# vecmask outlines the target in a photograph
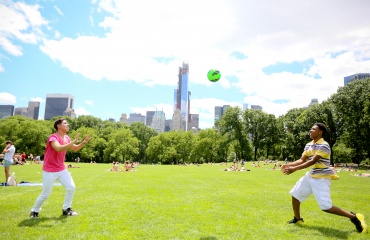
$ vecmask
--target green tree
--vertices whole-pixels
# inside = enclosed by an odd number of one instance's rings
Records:
[[[246,128],[250,138],[251,138],[252,144],[254,148],[254,161],[258,160],[257,159],[258,151],[261,150],[266,149],[266,154],[268,155],[273,146],[278,140],[278,130],[276,120],[274,115],[265,113],[261,111],[249,109],[245,109],[243,116]]]
[[[338,119],[340,121],[340,132],[345,132],[348,134],[341,134],[345,137],[341,138],[348,148],[354,149],[354,153],[352,156],[352,162],[358,164],[363,160],[370,157],[370,123],[369,119],[370,91],[370,78],[357,80],[350,83],[346,86],[339,88],[336,94],[331,97],[331,101],[333,102]]]
[[[139,152],[139,141],[132,133],[129,129],[122,128],[112,132],[108,137],[107,147],[104,151],[104,158],[105,162],[117,161],[121,161],[132,160]]]
[[[138,161],[143,163],[147,163],[145,158],[146,154],[146,150],[148,146],[148,144],[151,138],[158,135],[158,132],[142,123],[138,122],[134,122],[129,125],[130,129],[135,137],[140,141],[139,144],[139,154],[135,157],[134,161]]]
[[[170,135],[170,133],[161,133],[157,136],[155,136],[150,139],[146,153],[149,163],[154,163],[167,164],[176,163],[177,153],[175,146]]]
[[[34,156],[43,154],[45,149],[47,139],[52,132],[50,128],[49,124],[45,124],[45,122],[31,119],[28,119],[23,121],[19,124],[16,136],[17,140],[17,151],[24,152],[28,155],[32,153]]]
[[[300,158],[303,150],[306,144],[309,140],[308,133],[308,129],[299,122],[298,119],[302,113],[306,109],[302,108],[293,108],[287,112],[284,116],[280,117],[279,121],[282,121],[284,128],[282,142],[282,155],[284,159],[287,158],[290,160],[295,160]]]
[[[97,129],[89,127],[90,128],[86,127],[83,126],[74,131],[71,131],[70,136],[71,139],[74,139],[78,133],[80,134],[79,139],[80,142],[89,134],[91,137],[90,141],[86,144],[84,146],[80,151],[76,152],[70,151],[68,152],[66,157],[71,161],[72,161],[78,156],[80,156],[82,162],[89,162],[91,161],[102,162],[103,158],[103,151],[105,147],[106,143],[106,142],[103,138],[99,138]],[[98,146],[103,144],[103,148]]]
[[[241,108],[237,107],[229,107],[226,111],[220,120],[216,121],[216,126],[220,131],[222,135],[226,135],[228,142],[236,141],[234,145],[235,152],[238,159],[246,159],[244,160],[250,159],[251,151],[250,145],[248,139],[247,130],[243,121]]]
[[[99,118],[98,118],[91,116],[87,115],[82,115],[80,116],[74,120],[74,130],[78,129],[82,127],[99,129],[99,128],[102,124],[103,121]]]
[[[225,154],[218,154],[221,152],[225,152],[225,148],[227,151],[227,144],[224,143],[225,139],[220,133],[220,132],[214,129],[201,129],[197,135],[194,142],[194,146],[191,153],[191,157],[195,163],[214,162],[220,162],[220,159],[226,159]]]

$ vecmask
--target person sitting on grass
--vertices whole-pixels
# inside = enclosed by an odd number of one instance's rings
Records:
[[[362,177],[370,177],[370,174],[368,173],[361,173],[359,174],[350,174],[351,176]]]
[[[72,164],[68,164],[68,166],[66,167],[71,168],[81,168],[78,166],[73,166]]]
[[[130,171],[132,166],[131,165],[129,162],[130,161],[126,161],[124,166],[125,170],[126,171]]]
[[[114,162],[113,165],[114,163],[112,170],[113,171],[121,171],[119,168],[119,162]]]

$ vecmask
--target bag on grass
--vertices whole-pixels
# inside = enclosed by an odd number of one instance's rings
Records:
[[[17,184],[16,179],[14,171],[12,174],[8,179],[7,185],[10,186],[16,186]]]

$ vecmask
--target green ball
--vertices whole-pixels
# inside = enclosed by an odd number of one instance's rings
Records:
[[[213,82],[217,82],[221,77],[221,75],[220,71],[212,69],[208,72],[207,76],[209,81]]]

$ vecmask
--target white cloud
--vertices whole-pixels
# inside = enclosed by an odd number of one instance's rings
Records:
[[[19,41],[26,43],[32,44],[36,44],[42,35],[41,27],[47,26],[47,22],[41,15],[39,10],[40,6],[36,4],[34,5],[27,5],[26,3],[9,1],[5,0],[0,3],[0,47],[4,49],[8,53],[15,56],[22,56],[22,48],[14,42]]]
[[[36,101],[37,102],[44,103],[45,101],[43,98],[39,97],[34,97],[36,98],[31,98],[31,101]]]
[[[212,85],[205,77],[209,69],[217,69],[221,71],[222,77],[218,84],[225,88],[225,95],[233,91],[244,94],[244,103],[259,105],[267,112],[281,115],[291,108],[307,106],[313,98],[318,98],[321,103],[343,85],[343,77],[359,72],[370,72],[370,19],[368,15],[370,1],[358,0],[349,1],[341,0],[327,0],[277,1],[262,0],[230,1],[224,0],[204,1],[190,0],[185,2],[169,0],[155,1],[136,1],[94,0],[89,17],[92,26],[99,26],[107,31],[103,37],[78,33],[76,38],[62,36],[58,31],[54,30],[54,39],[43,38],[40,48],[48,56],[62,66],[91,80],[98,81],[104,79],[111,81],[134,81],[145,86],[164,85],[176,86],[177,80],[178,68],[184,60],[189,62],[189,78],[192,84]],[[35,44],[42,37],[41,26],[47,26],[48,22],[40,15],[40,5],[27,5],[21,2],[15,3],[7,1],[0,8],[0,33],[0,46],[11,55],[20,56],[23,50],[13,39]],[[198,99],[191,99],[191,113],[201,113],[202,128],[213,126],[214,106],[230,104],[220,99]],[[313,66],[308,66],[302,72],[294,73],[286,71],[267,75],[262,71],[265,67],[280,63],[307,62],[313,62]],[[139,108],[133,107],[131,111],[145,114],[146,110],[160,109],[161,104],[155,104],[148,108]],[[172,104],[163,104],[167,119],[172,117]],[[245,55],[245,59],[237,59],[229,54],[239,52]],[[173,60],[166,63],[156,61],[155,58],[167,58]],[[229,81],[225,76],[235,76],[237,80]],[[94,12],[100,13],[99,18],[94,18]],[[243,103],[231,103],[237,105]]]
[[[58,13],[59,15],[64,16],[64,13],[56,6],[54,6],[54,8]]]
[[[13,95],[9,93],[5,92],[0,92],[0,103],[5,104],[15,104],[16,102],[16,97]]]
[[[78,115],[91,115],[89,111],[88,111],[84,108],[82,107],[77,108],[75,110],[75,114]]]
[[[94,105],[93,100],[85,100],[85,103],[90,106],[93,106]]]

